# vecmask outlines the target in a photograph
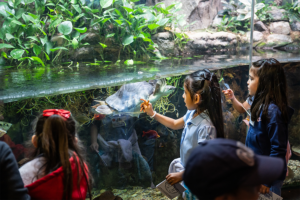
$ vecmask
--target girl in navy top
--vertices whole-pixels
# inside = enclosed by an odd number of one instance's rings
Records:
[[[272,59],[264,59],[253,63],[249,73],[248,87],[250,98],[242,104],[235,98],[232,90],[227,90],[223,91],[226,97],[232,100],[233,106],[238,112],[243,112],[243,109],[250,109],[251,113],[250,121],[250,125],[246,139],[246,145],[252,149],[256,154],[282,158],[285,163],[285,167],[279,179],[270,185],[261,185],[261,193],[267,193],[269,190],[281,196],[281,189],[285,176],[287,170],[285,157],[286,155],[288,139],[288,124],[293,113],[293,110],[288,106],[287,97],[287,86],[285,74],[282,66],[276,59],[270,58]]]

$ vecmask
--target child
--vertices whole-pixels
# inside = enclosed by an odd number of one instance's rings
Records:
[[[38,118],[35,129],[35,134],[32,138],[32,142],[36,149],[35,150],[32,160],[20,168],[20,173],[24,183],[27,188],[32,199],[58,199],[68,199],[85,200],[87,191],[90,185],[89,180],[90,180],[88,170],[79,147],[78,140],[75,136],[76,132],[76,122],[72,117],[70,111],[53,109],[43,110],[43,114]]]
[[[278,158],[274,158],[267,156],[261,156],[255,155],[253,151],[245,146],[240,142],[228,139],[215,139],[213,140],[204,142],[194,149],[189,158],[186,167],[184,175],[184,181],[187,187],[201,200],[258,200],[259,194],[259,188],[262,183],[271,183],[279,177],[284,167],[284,163],[282,159]]]
[[[183,96],[185,104],[188,110],[185,116],[179,119],[175,120],[157,113],[153,109],[151,103],[143,99],[144,102],[141,104],[141,108],[148,115],[164,125],[175,130],[184,128],[181,139],[180,152],[180,163],[184,169],[187,160],[192,150],[205,140],[209,140],[217,137],[222,139],[224,136],[223,123],[223,119],[221,107],[221,94],[219,84],[216,75],[208,70],[204,69],[191,74],[186,77],[184,83],[184,92]],[[166,178],[168,182],[172,185],[176,183],[181,182],[184,171],[174,173],[170,173]]]
[[[293,113],[292,109],[288,107],[287,96],[287,85],[284,70],[280,63],[276,59],[270,58],[272,59],[264,59],[253,63],[249,71],[249,79],[247,83],[250,97],[242,104],[235,98],[232,90],[227,90],[223,91],[227,99],[231,99],[234,108],[240,113],[244,112],[243,107],[247,109],[251,108],[250,127],[246,139],[246,146],[250,147],[256,154],[282,158],[286,165],[286,158],[288,139],[288,124]],[[283,174],[272,184],[261,187],[261,193],[266,193],[270,190],[276,194],[281,195],[281,188],[288,168],[285,166]]]

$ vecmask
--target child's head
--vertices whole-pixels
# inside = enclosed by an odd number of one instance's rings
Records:
[[[71,166],[69,160],[72,156],[75,160],[79,160],[79,164],[81,169],[86,171],[86,172],[82,174],[87,174],[86,168],[84,165],[84,161],[81,148],[79,147],[78,140],[75,136],[76,134],[76,122],[71,115],[70,111],[55,109],[47,109],[49,110],[44,110],[42,115],[38,117],[38,119],[35,125],[35,134],[32,138],[32,144],[36,147],[33,157],[42,156],[46,162],[42,170],[39,171],[42,173],[47,174],[57,169],[62,166],[64,174],[64,199],[71,197],[73,183],[72,182],[72,173]]]
[[[262,108],[263,112],[262,120],[266,120],[268,106],[272,102],[278,106],[283,115],[283,117],[286,121],[288,120],[287,109],[288,102],[287,101],[287,86],[285,74],[284,70],[281,64],[274,58],[268,59],[263,59],[252,63],[252,66],[249,71],[249,76],[248,85],[249,93],[251,96],[255,95],[253,103],[251,107],[251,119],[256,121],[260,114]]]
[[[217,130],[217,137],[224,137],[223,120],[222,110],[221,103],[221,92],[218,80],[215,74],[206,69],[200,70],[189,75],[185,78],[184,85],[184,92],[183,96],[186,106],[190,110],[197,110],[198,114],[206,110],[207,110],[209,116],[212,122]]]
[[[200,199],[211,200],[257,200],[259,193],[259,186],[262,184],[271,184],[281,176],[284,168],[284,162],[281,158],[277,158],[266,156],[261,156],[255,155],[253,151],[240,142],[227,139],[217,138],[217,139],[206,141],[202,143],[192,151],[186,165],[183,180],[190,191]]]

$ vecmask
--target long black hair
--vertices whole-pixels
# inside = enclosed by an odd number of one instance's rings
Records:
[[[254,97],[254,100],[251,107],[251,120],[256,121],[259,117],[262,110],[262,115],[261,120],[267,122],[268,120],[268,108],[271,102],[277,105],[282,115],[284,122],[288,124],[288,109],[287,90],[287,86],[285,74],[284,70],[280,62],[273,58],[268,59],[263,59],[252,63],[252,67],[250,69],[259,79],[258,87]]]
[[[210,118],[217,131],[217,138],[224,138],[224,134],[223,119],[221,103],[221,92],[217,77],[214,73],[210,72],[208,69],[200,70],[191,74],[186,77],[184,83],[186,88],[189,92],[193,101],[194,94],[200,94],[201,98],[197,108],[197,112],[200,113],[207,110]]]

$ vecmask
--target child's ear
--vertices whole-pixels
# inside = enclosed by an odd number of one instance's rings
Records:
[[[194,98],[194,102],[195,104],[199,104],[201,99],[201,96],[199,94],[195,94]]]
[[[78,142],[78,138],[76,136],[75,139],[76,145]]]
[[[37,148],[37,139],[36,135],[33,135],[31,141],[35,148]]]

